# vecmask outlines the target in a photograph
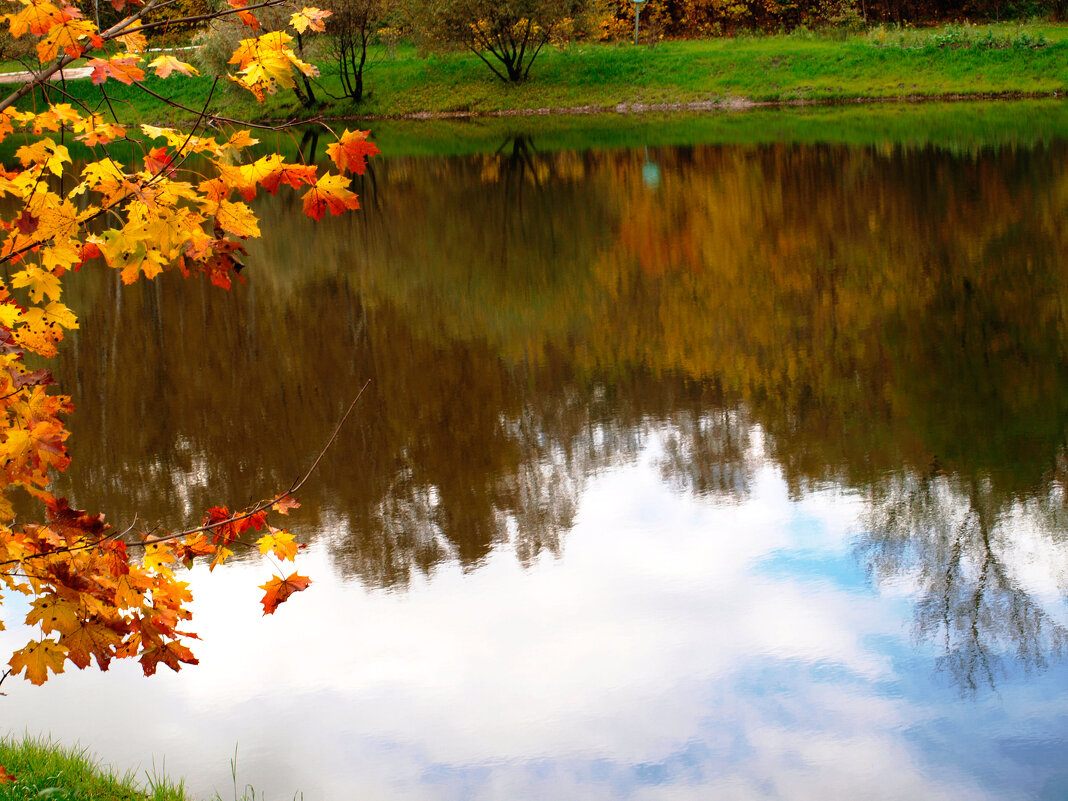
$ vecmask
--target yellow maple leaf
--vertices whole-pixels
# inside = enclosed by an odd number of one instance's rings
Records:
[[[68,149],[63,145],[57,143],[50,139],[43,139],[28,145],[21,146],[16,152],[16,156],[24,167],[34,164],[43,166],[57,176],[63,173],[63,164],[71,161]]]
[[[17,323],[21,315],[21,311],[17,305],[12,302],[5,302],[0,305],[0,325],[12,330]]]
[[[63,672],[67,653],[66,648],[49,639],[38,642],[31,642],[21,650],[15,651],[9,662],[13,675],[17,675],[25,671],[26,677],[33,685],[42,685],[47,679],[49,670],[56,674]]]
[[[332,12],[314,7],[305,7],[290,17],[290,25],[299,32],[302,33],[309,29],[320,32],[325,32],[325,19],[333,14]]]
[[[42,269],[39,265],[30,265],[25,269],[13,275],[11,285],[17,288],[27,287],[32,301],[36,303],[43,299],[46,295],[53,300],[57,300],[61,293],[60,279],[50,271]]]
[[[146,569],[157,572],[169,571],[169,567],[175,563],[176,559],[171,543],[167,542],[156,542],[147,545],[142,563]]]
[[[230,137],[227,144],[232,148],[239,149],[253,146],[259,143],[260,140],[253,138],[248,130],[239,130]]]
[[[234,202],[223,199],[219,201],[217,210],[215,212],[215,219],[223,230],[243,238],[251,237],[257,237],[261,234],[256,216],[249,206],[241,202]]]
[[[156,76],[164,79],[170,76],[174,72],[178,72],[187,76],[194,76],[199,75],[198,71],[193,65],[179,60],[173,56],[169,55],[161,55],[148,64],[148,68],[156,70]]]
[[[77,628],[80,624],[80,616],[76,605],[64,599],[51,595],[45,595],[34,600],[30,611],[26,617],[26,623],[30,625],[39,625],[44,633],[57,632],[68,632]]]
[[[262,555],[272,551],[278,559],[291,561],[295,559],[300,546],[294,541],[293,535],[284,530],[276,529],[258,539],[257,544]]]
[[[139,30],[142,26],[140,21],[136,21],[125,28],[123,33],[116,38],[123,43],[127,50],[131,53],[143,53],[147,48],[147,39]]]
[[[71,310],[59,301],[51,301],[44,306],[42,310],[43,316],[47,324],[58,325],[68,329],[78,329],[77,318]]]

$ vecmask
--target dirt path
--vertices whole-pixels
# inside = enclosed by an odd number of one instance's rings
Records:
[[[78,67],[65,69],[49,78],[53,82],[65,79],[69,80],[84,78],[89,76],[92,71],[92,67]],[[25,71],[23,72],[0,73],[0,84],[20,84],[25,83],[32,79],[33,73]]]

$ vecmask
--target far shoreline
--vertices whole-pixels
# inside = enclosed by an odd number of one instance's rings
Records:
[[[990,102],[1008,102],[1028,100],[1053,100],[1065,97],[1064,92],[1027,92],[1008,91],[979,93],[951,93],[938,95],[916,94],[897,96],[869,96],[783,99],[779,100],[753,100],[742,96],[716,100],[666,103],[623,102],[613,105],[593,105],[469,111],[420,111],[397,114],[381,114],[295,117],[290,123],[313,123],[319,121],[348,121],[363,122],[386,121],[428,121],[520,117],[603,115],[615,114],[620,116],[678,112],[740,112],[761,109],[900,104]],[[273,120],[256,120],[256,122],[270,122]]]

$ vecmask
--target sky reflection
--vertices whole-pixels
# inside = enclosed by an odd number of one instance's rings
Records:
[[[855,494],[825,489],[793,499],[778,469],[762,459],[760,433],[752,438],[754,473],[744,502],[718,504],[669,488],[659,468],[670,432],[658,432],[632,465],[606,470],[588,481],[559,559],[544,552],[525,569],[507,545],[497,548],[474,570],[446,561],[402,591],[367,588],[333,567],[327,535],[312,545],[302,563],[316,583],[266,619],[255,599],[269,569],[260,563],[234,563],[210,577],[201,566],[193,571],[200,666],[145,680],[132,664],[56,677],[41,689],[9,681],[2,704],[4,726],[84,743],[121,768],[160,769],[187,779],[194,793],[232,796],[229,757],[237,747],[238,778],[277,800],[301,791],[306,799],[588,799],[1063,798],[1068,776],[1062,757],[1068,730],[1068,669],[1058,661],[1026,681],[1010,671],[995,690],[963,698],[950,677],[938,673],[939,642],[915,640],[913,617],[918,584],[906,572],[873,585],[856,542],[864,536],[867,503]],[[1058,577],[1065,549],[1029,524],[1021,508],[1004,561],[1050,615],[1065,615]],[[0,648],[15,647],[25,632],[2,632]]]

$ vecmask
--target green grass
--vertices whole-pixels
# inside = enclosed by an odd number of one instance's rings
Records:
[[[27,736],[22,738],[0,737],[0,765],[15,778],[13,782],[0,783],[0,801],[195,801],[185,790],[182,782],[177,783],[152,771],[140,777],[132,773],[120,774],[94,760],[86,749],[65,747],[47,740]],[[250,786],[238,791],[236,755],[230,761],[233,778],[233,801],[263,801],[263,796]],[[209,801],[223,801],[222,796],[216,794]]]
[[[181,784],[176,784],[164,778],[147,775],[142,782],[131,774],[120,775],[102,767],[92,759],[86,750],[62,747],[47,741],[27,737],[22,739],[0,739],[0,765],[15,778],[13,782],[0,784],[0,801],[123,801],[190,801]]]
[[[619,44],[576,44],[562,50],[547,50],[538,59],[526,84],[504,85],[471,53],[419,55],[410,47],[399,47],[392,58],[378,52],[367,72],[368,97],[359,105],[328,97],[340,93],[332,65],[317,59],[323,71],[319,94],[326,102],[313,112],[300,108],[291,92],[283,91],[261,106],[223,80],[215,90],[229,116],[253,119],[299,119],[319,114],[336,117],[503,112],[525,110],[711,103],[841,101],[859,98],[887,99],[999,95],[1051,95],[1068,90],[1068,26],[1047,24],[1000,25],[922,29],[879,29],[842,38],[799,31],[794,34],[662,43],[654,47]],[[188,120],[193,114],[174,111],[138,89],[109,83],[108,88],[116,108],[128,105],[145,121]],[[189,80],[150,78],[146,86],[192,108],[200,108],[211,86],[210,77]],[[99,92],[87,80],[68,83],[69,93],[99,103]]]

